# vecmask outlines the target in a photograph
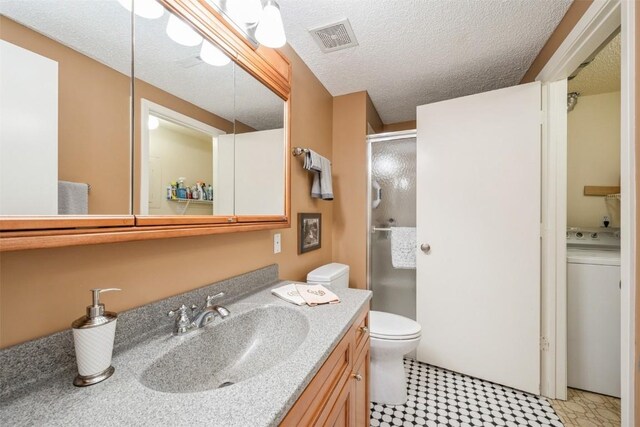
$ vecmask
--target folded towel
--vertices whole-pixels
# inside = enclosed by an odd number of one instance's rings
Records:
[[[303,305],[307,303],[300,295],[296,288],[295,284],[288,284],[272,290],[271,291],[272,294],[288,302],[298,305]]]
[[[339,303],[340,301],[339,297],[335,294],[321,285],[312,285],[296,284],[295,286],[300,295],[309,306],[313,306],[323,304],[330,304]]]
[[[314,198],[320,198],[324,200],[333,200],[332,180],[331,171],[331,162],[326,158],[320,155],[312,150],[308,150],[305,156],[304,168],[314,173],[314,178],[312,186],[311,195]]]
[[[89,188],[88,184],[63,181],[58,181],[58,214],[67,215],[84,215],[88,214],[88,196]]]
[[[322,156],[312,150],[307,150],[304,161],[304,167],[306,170],[321,171],[322,167],[321,162]]]
[[[416,227],[391,227],[391,249],[392,267],[399,269],[416,269]]]

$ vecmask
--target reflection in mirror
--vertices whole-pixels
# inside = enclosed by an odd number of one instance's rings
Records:
[[[151,19],[135,15],[134,95],[135,99],[135,159],[135,213],[145,215],[233,215],[233,206],[225,203],[225,199],[233,197],[233,181],[221,187],[219,175],[225,173],[225,165],[220,163],[218,136],[234,133],[234,116],[233,97],[234,67],[229,58],[213,44],[205,40],[184,21],[163,8],[162,14]]]
[[[132,15],[115,0],[92,1],[2,0],[0,6],[0,123],[0,215],[131,215],[131,145],[130,140],[131,104]]]
[[[252,76],[236,65],[235,80],[235,100],[236,130],[234,139],[235,215],[285,215],[285,145],[286,139],[285,122],[285,102],[278,96]],[[223,141],[228,136],[221,136],[219,140]]]

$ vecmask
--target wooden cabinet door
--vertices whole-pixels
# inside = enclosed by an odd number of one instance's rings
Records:
[[[354,396],[355,418],[355,427],[369,426],[369,387],[370,365],[370,353],[368,339],[363,350],[356,361],[353,370]]]
[[[343,386],[334,405],[329,413],[327,418],[323,425],[325,427],[351,427],[356,426],[355,421],[355,403],[354,394],[355,392],[354,381],[350,378]]]

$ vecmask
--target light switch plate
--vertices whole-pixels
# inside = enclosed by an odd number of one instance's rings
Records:
[[[275,233],[273,242],[274,246],[273,251],[274,249],[274,254],[280,253],[281,251],[281,234],[279,233]]]

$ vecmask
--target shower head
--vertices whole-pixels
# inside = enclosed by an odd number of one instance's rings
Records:
[[[567,95],[567,111],[570,112],[574,109],[578,102],[578,98],[581,94],[578,92],[572,92]]]

